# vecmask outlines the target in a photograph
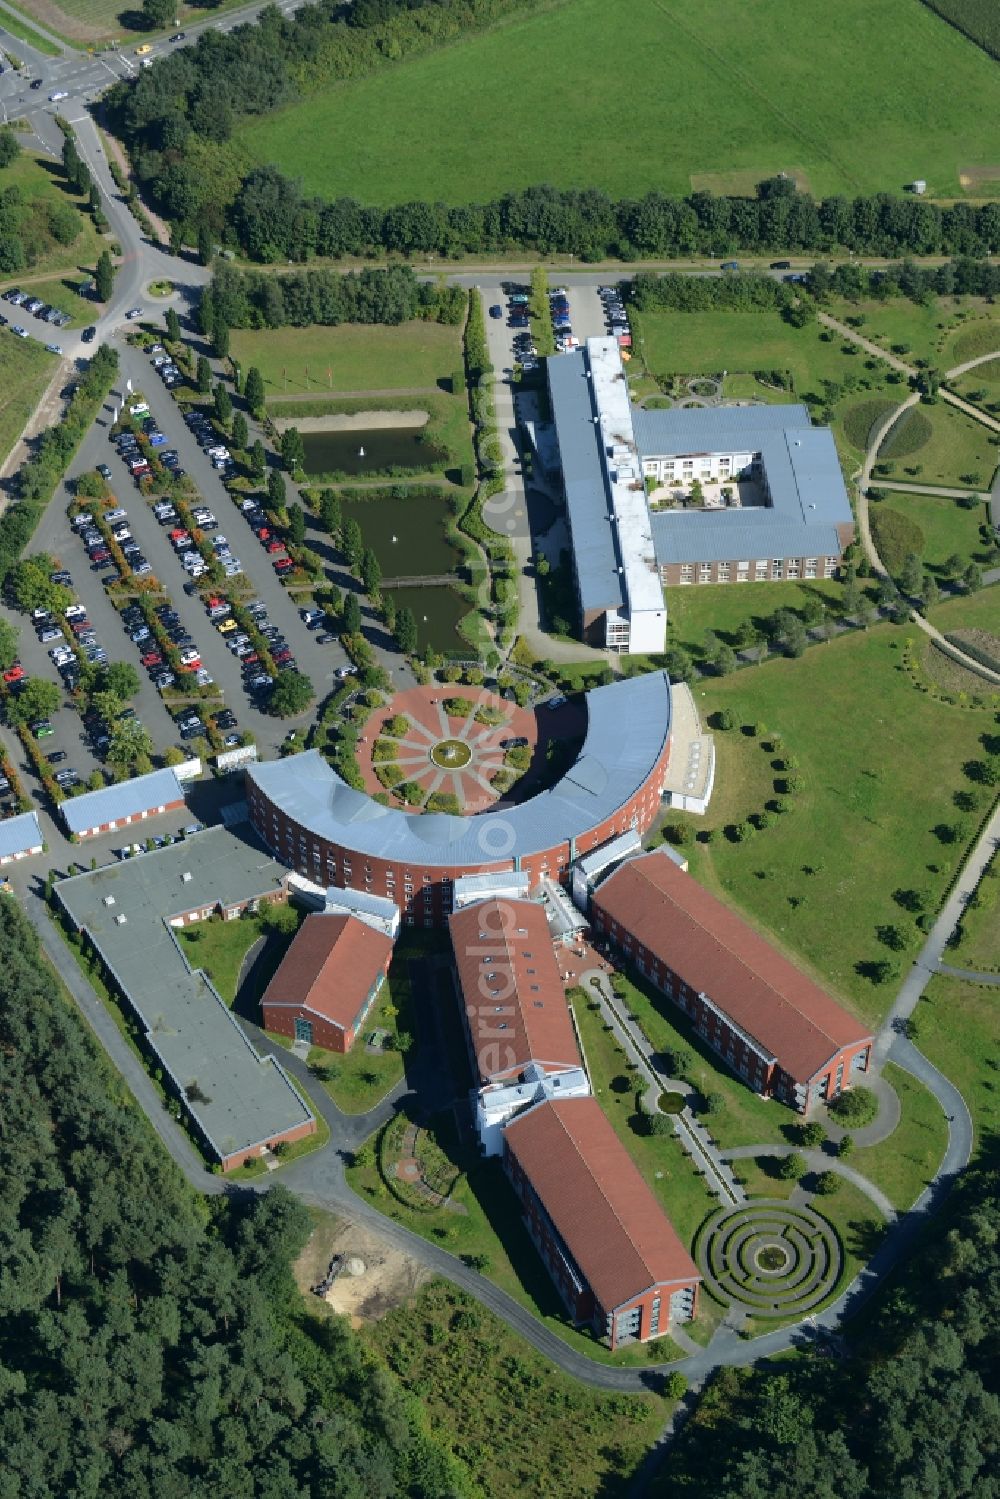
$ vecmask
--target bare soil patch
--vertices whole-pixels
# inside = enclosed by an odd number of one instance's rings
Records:
[[[369,1229],[331,1218],[325,1218],[314,1231],[293,1268],[296,1281],[304,1295],[310,1295],[312,1286],[322,1281],[333,1256],[341,1256],[344,1266],[355,1260],[365,1267],[360,1274],[352,1274],[344,1267],[337,1276],[324,1299],[336,1313],[349,1317],[355,1329],[367,1322],[380,1319],[405,1301],[430,1278],[430,1272],[404,1252],[390,1245]]]
[[[959,169],[959,178],[960,186],[967,192],[987,191],[996,192],[1000,187],[1000,165],[986,165],[968,166]]]

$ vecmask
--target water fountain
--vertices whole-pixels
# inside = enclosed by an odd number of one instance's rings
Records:
[[[358,450],[358,458],[365,458],[365,450],[363,446],[360,446]]]

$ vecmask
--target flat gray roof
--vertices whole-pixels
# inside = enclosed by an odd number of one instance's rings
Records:
[[[183,799],[184,791],[173,769],[165,768],[92,792],[66,799],[59,807],[67,830],[76,834]]]
[[[557,436],[580,601],[584,611],[620,608],[625,603],[605,484],[600,429],[595,425],[596,407],[583,349],[548,359],[547,366],[549,389]]]
[[[10,858],[42,846],[44,841],[37,815],[34,811],[30,811],[4,820],[0,824],[0,858]]]
[[[835,527],[854,521],[832,433],[826,427],[812,427],[807,410],[801,405],[760,405],[756,406],[642,411],[633,411],[633,426],[640,458],[737,452],[760,454],[771,502],[766,507],[651,512],[654,544],[658,563],[768,559],[790,556],[838,556],[842,549]]]
[[[281,1066],[271,1056],[261,1058],[206,976],[190,967],[169,924],[170,918],[187,910],[235,903],[279,888],[287,870],[254,844],[221,827],[205,830],[169,847],[58,882],[56,893],[76,927],[86,929],[143,1024],[149,1044],[186,1099],[186,1105],[209,1144],[220,1158],[259,1144],[312,1118],[312,1113]],[[187,1092],[197,1084],[195,1099]]]
[[[317,750],[247,767],[246,776],[289,817],[328,841],[371,856],[397,862],[414,862],[424,867],[495,864],[507,868],[515,861],[578,837],[611,815],[644,785],[663,750],[670,728],[670,689],[665,673],[659,672],[621,680],[587,694],[588,728],[580,756],[559,782],[524,803],[467,817],[444,814],[413,814],[385,806],[345,784]]]

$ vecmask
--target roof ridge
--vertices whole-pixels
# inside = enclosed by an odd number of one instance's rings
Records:
[[[536,1107],[550,1106],[553,1110],[554,1116],[615,1220],[650,1277],[650,1284],[655,1283],[657,1277],[645,1254],[637,1245],[632,1234],[607,1195],[604,1186],[565,1123],[557,1105],[572,1105],[585,1100],[559,1100],[546,1100]],[[638,1170],[600,1105],[591,1094],[586,1101],[592,1102],[600,1112],[601,1117],[607,1124],[630,1164]]]

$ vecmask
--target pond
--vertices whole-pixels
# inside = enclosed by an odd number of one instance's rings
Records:
[[[407,588],[393,589],[392,594],[397,610],[407,607],[413,612],[417,626],[418,648],[422,649],[429,643],[435,651],[445,654],[468,656],[471,652],[469,646],[457,632],[457,624],[469,610],[469,606],[456,591],[446,586],[432,586],[421,588]]]
[[[303,467],[306,474],[315,475],[343,473],[352,476],[376,475],[394,469],[442,468],[447,461],[447,453],[426,440],[422,429],[410,426],[303,432],[304,459]]]
[[[424,494],[412,488],[405,498],[380,491],[378,498],[345,502],[342,507],[344,519],[351,518],[359,523],[365,545],[374,550],[384,577],[433,576],[455,571],[461,556],[447,541],[444,530],[448,517],[445,498],[437,491]]]

